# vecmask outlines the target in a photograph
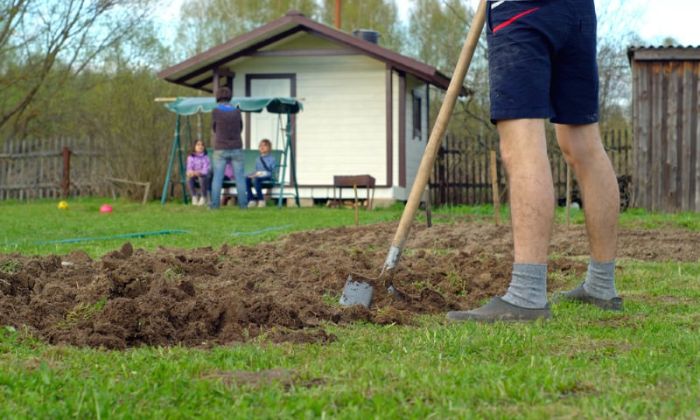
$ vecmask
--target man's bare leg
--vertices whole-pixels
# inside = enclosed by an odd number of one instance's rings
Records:
[[[619,212],[619,189],[613,167],[603,147],[600,136],[598,124],[576,126],[568,125],[555,125],[558,143],[567,162],[572,168],[580,185],[583,200],[587,234],[589,238],[591,257],[597,261],[610,261],[615,259],[617,246],[617,224]]]
[[[591,257],[585,282],[578,288],[563,295],[597,305],[606,309],[622,310],[622,301],[617,295],[614,282],[615,259],[617,246],[617,224],[619,212],[619,189],[613,167],[603,147],[600,137],[598,124],[586,125],[556,125],[557,139],[565,158],[574,171],[581,189],[585,217]]]
[[[552,177],[547,155],[546,140],[543,119],[520,119],[516,120],[499,121],[497,125],[500,138],[501,153],[508,175],[512,228],[514,243],[514,261],[511,280],[508,290],[503,297],[495,297],[488,304],[470,311],[454,311],[447,314],[448,319],[454,321],[471,320],[485,322],[491,322],[497,320],[532,320],[551,317],[546,294],[547,258],[554,213],[554,198]]]
[[[514,263],[539,264],[546,264],[554,214],[554,196],[552,176],[548,158],[544,122],[538,119],[515,120],[499,121],[497,125],[500,138],[500,150],[508,176],[511,216],[514,244]]]

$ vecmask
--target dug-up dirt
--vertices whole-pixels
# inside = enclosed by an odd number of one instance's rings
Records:
[[[377,277],[397,225],[392,223],[294,233],[272,242],[251,246],[224,245],[220,248],[136,250],[129,243],[95,261],[81,250],[65,255],[34,256],[0,255],[0,324],[25,330],[49,343],[120,349],[139,346],[196,346],[229,345],[257,338],[274,342],[329,342],[336,338],[326,331],[327,325],[357,322],[411,324],[417,314],[438,314],[453,309],[474,307],[485,298],[505,292],[512,262],[510,227],[467,220],[456,224],[414,227],[394,277],[395,285],[409,296],[408,300],[396,300],[377,284],[371,308],[341,308],[337,303],[348,273]],[[620,257],[643,260],[698,261],[700,257],[700,236],[695,232],[664,230],[622,230],[620,238]],[[583,277],[586,267],[587,243],[583,227],[557,228],[553,236],[549,291],[563,288],[561,278]]]

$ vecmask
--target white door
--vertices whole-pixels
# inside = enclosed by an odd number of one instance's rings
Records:
[[[272,142],[273,149],[283,149],[285,144],[284,129],[286,122],[286,115],[271,113],[264,111],[260,113],[250,113],[250,148],[256,150],[261,139],[266,138]],[[288,77],[283,79],[251,79],[251,97],[291,97],[291,81]]]

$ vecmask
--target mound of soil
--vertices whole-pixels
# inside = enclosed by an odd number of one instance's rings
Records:
[[[64,256],[36,256],[0,255],[0,324],[23,328],[50,343],[119,349],[144,345],[163,345],[205,346],[243,342],[260,336],[276,342],[326,342],[335,339],[323,329],[329,323],[343,324],[356,321],[405,324],[412,322],[414,314],[439,313],[453,309],[474,307],[485,297],[505,293],[512,261],[510,227],[464,221],[456,224],[414,228],[394,277],[394,283],[407,297],[402,301],[387,293],[383,284],[375,284],[375,295],[370,310],[362,307],[341,308],[337,302],[348,274],[370,278],[378,276],[396,227],[396,223],[295,233],[274,242],[251,246],[224,246],[220,249],[204,248],[188,250],[163,248],[150,252],[134,248],[128,243],[96,261],[80,250]],[[688,231],[621,231],[621,257],[651,260],[697,261],[700,256],[700,237]],[[558,257],[550,262],[550,288],[558,289],[556,280],[564,275],[583,275],[586,267],[587,242],[582,227],[558,228],[553,237],[553,253]]]

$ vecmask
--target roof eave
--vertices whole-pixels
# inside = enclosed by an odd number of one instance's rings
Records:
[[[213,71],[217,66],[211,63],[198,66],[196,65],[209,61],[215,63],[228,56],[234,56],[238,53],[253,46],[265,43],[265,39],[287,32],[295,28],[294,32],[301,30],[313,33],[355,49],[378,60],[386,62],[396,69],[412,74],[418,78],[441,89],[446,90],[449,85],[450,79],[434,67],[380,46],[363,40],[312,20],[299,13],[288,13],[288,14],[251,31],[233,38],[227,42],[214,47],[173,66],[167,68],[158,73],[158,77],[172,83],[209,92],[207,88],[194,86],[187,81],[188,74],[205,71]],[[461,95],[466,96],[470,92],[462,86]],[[190,72],[181,73],[194,65],[198,67]]]

